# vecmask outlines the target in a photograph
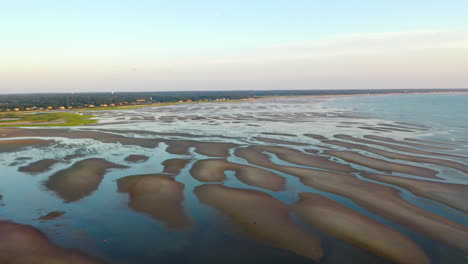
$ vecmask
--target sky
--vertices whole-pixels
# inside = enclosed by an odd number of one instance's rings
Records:
[[[206,90],[303,89],[460,88],[468,88],[468,0],[400,0],[386,1],[364,0],[319,0],[185,0],[86,0],[74,1],[52,0],[0,0],[0,93],[61,92]]]

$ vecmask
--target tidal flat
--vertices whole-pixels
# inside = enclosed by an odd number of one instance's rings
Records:
[[[468,94],[393,95],[338,97],[284,97],[226,103],[181,104],[86,112],[94,121],[77,126],[45,127],[39,123],[32,127],[0,127],[0,263],[292,263],[456,263],[466,263],[468,252],[468,148],[468,109],[458,102],[468,99]],[[426,107],[425,114],[407,113],[387,102],[385,97],[422,107],[419,102],[438,100],[454,108],[456,112]]]

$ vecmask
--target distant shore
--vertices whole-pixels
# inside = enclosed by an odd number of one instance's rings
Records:
[[[233,102],[281,97],[293,97],[297,96],[320,97],[362,96],[377,95],[441,93],[468,93],[468,89],[384,89],[380,90],[281,90],[259,91],[221,91],[217,92],[213,91],[185,92],[138,92],[128,93],[64,94],[40,94],[0,95],[0,113],[23,112],[75,111],[119,110],[130,109],[134,109],[142,107],[176,105],[190,103],[214,103]],[[39,101],[36,97],[40,97]]]
[[[93,100],[115,100],[114,93],[106,95],[105,93],[89,94],[76,94],[72,95],[62,94],[48,94],[42,95],[43,97],[40,107],[32,106],[29,101],[31,96],[38,96],[38,94],[14,95],[0,95],[0,114],[20,112],[29,112],[33,113],[38,112],[63,111],[83,112],[105,110],[117,110],[134,109],[142,107],[163,106],[194,103],[213,103],[240,102],[270,98],[307,96],[319,98],[328,97],[361,96],[403,94],[468,93],[468,89],[383,89],[381,90],[282,90],[260,91],[231,91],[209,92],[204,91],[196,92],[176,92],[172,93],[160,92],[150,93],[146,92],[124,93],[118,98],[134,98],[149,97],[149,100],[143,99],[135,99],[135,101],[127,101],[116,103],[106,103],[96,104],[92,103],[74,106],[67,104],[70,100],[77,98],[80,100],[85,96],[88,101]],[[165,96],[172,100],[164,102],[155,101],[156,96]],[[62,100],[68,102],[58,107],[56,102]],[[54,107],[49,105],[48,101],[55,101]],[[5,105],[13,105],[12,107],[5,107]],[[12,104],[8,100],[17,102]]]

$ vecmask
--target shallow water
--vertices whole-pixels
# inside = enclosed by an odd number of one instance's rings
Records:
[[[468,165],[468,143],[466,135],[468,131],[468,94],[414,94],[344,97],[291,97],[231,103],[209,103],[143,108],[132,110],[98,111],[94,113],[100,121],[97,125],[72,128],[66,133],[57,134],[51,129],[38,138],[56,141],[52,145],[24,148],[0,154],[0,217],[20,224],[31,225],[44,232],[51,241],[62,247],[79,249],[82,253],[114,263],[153,263],[159,261],[175,263],[202,263],[220,261],[226,263],[392,263],[391,259],[380,251],[326,232],[297,216],[289,206],[296,203],[303,192],[318,193],[398,232],[417,247],[434,263],[466,263],[468,232],[468,214],[430,197],[419,196],[404,188],[363,177],[363,173],[377,173],[430,181],[468,185],[468,174],[452,167],[385,158],[376,154],[356,149],[352,151],[386,161],[432,169],[438,172],[436,179],[373,169],[365,165],[350,164],[338,158],[324,155],[325,149],[350,150],[326,143],[304,134],[314,134],[337,140],[334,135],[343,134],[361,138],[365,135],[375,135],[415,143],[404,138],[439,141],[447,144],[416,142],[430,146],[445,146],[453,150],[408,146],[414,149],[440,153],[436,155],[417,154],[388,148],[377,144],[371,147],[402,154],[451,160]],[[276,145],[295,150],[316,150],[318,154],[338,163],[350,165],[354,172],[345,173],[360,181],[374,183],[378,186],[389,186],[405,201],[456,226],[456,233],[467,240],[451,242],[443,237],[444,232],[422,232],[418,226],[424,223],[410,222],[382,214],[347,194],[332,192],[305,184],[297,175],[285,173],[282,167],[328,170],[323,168],[299,165],[292,160],[283,160],[273,153],[267,153],[273,167],[255,165],[254,161],[243,159],[235,151],[251,145]],[[291,242],[285,246],[264,238],[275,231],[270,229],[259,235],[257,231],[274,224],[280,219],[257,220],[262,227],[255,228],[247,221],[253,212],[242,213],[247,204],[240,204],[234,215],[232,204],[222,204],[215,208],[211,203],[202,203],[194,190],[206,184],[221,184],[231,188],[255,190],[269,195],[280,203],[272,202],[272,210],[276,216],[279,210],[275,204],[284,204],[291,224],[321,241],[322,256],[316,258],[293,248],[302,247]],[[197,161],[208,158],[226,159],[230,162],[257,167],[271,171],[285,179],[285,190],[276,191],[245,184],[238,179],[233,171],[225,171],[226,180],[222,182],[201,182],[192,177],[190,170]],[[47,189],[45,184],[51,176],[80,162],[96,157],[128,168],[109,168],[101,177],[97,175],[98,186],[78,200],[63,200],[55,190]],[[163,161],[176,158],[182,158],[191,160],[177,175],[166,174],[168,178],[184,185],[182,203],[160,198],[153,203],[140,203],[142,208],[131,206],[132,201],[143,199],[162,188],[171,188],[151,180],[128,192],[119,192],[117,180],[134,175],[161,174],[164,170]],[[184,227],[168,228],[170,219],[144,213],[159,208],[159,204],[176,208],[181,206],[190,224]],[[56,159],[60,161],[45,172],[33,174],[18,171],[18,168],[43,159]],[[226,158],[221,156],[221,146],[202,144],[196,142],[234,143]],[[52,220],[42,221],[37,218],[53,211],[64,211],[64,215]],[[131,155],[144,155],[150,159],[136,163],[124,160]],[[23,130],[18,130],[8,137],[33,138],[39,133],[23,134]],[[73,136],[73,131],[98,131],[106,134]],[[227,193],[218,197],[237,205],[236,197]],[[175,152],[168,147],[183,141],[185,146]],[[64,158],[78,153],[83,155],[68,161]],[[110,140],[112,135],[120,135],[137,141],[115,137]],[[0,135],[6,137],[8,131],[1,130]],[[468,187],[460,195],[467,195]],[[441,156],[445,154],[462,157]],[[377,238],[385,241],[386,237]]]

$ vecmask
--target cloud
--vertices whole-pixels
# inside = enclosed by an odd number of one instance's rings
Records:
[[[334,36],[326,39],[297,43],[284,43],[223,54],[206,53],[202,56],[180,56],[176,58],[166,57],[162,59],[148,57],[99,60],[103,58],[93,58],[98,61],[73,61],[37,62],[16,67],[4,64],[0,66],[0,92],[9,92],[5,89],[20,89],[62,90],[72,89],[77,91],[116,90],[139,90],[177,89],[182,90],[193,89],[254,89],[258,88],[293,89],[376,88],[468,88],[468,30],[450,31],[434,31],[389,32],[385,33],[343,35]]]

